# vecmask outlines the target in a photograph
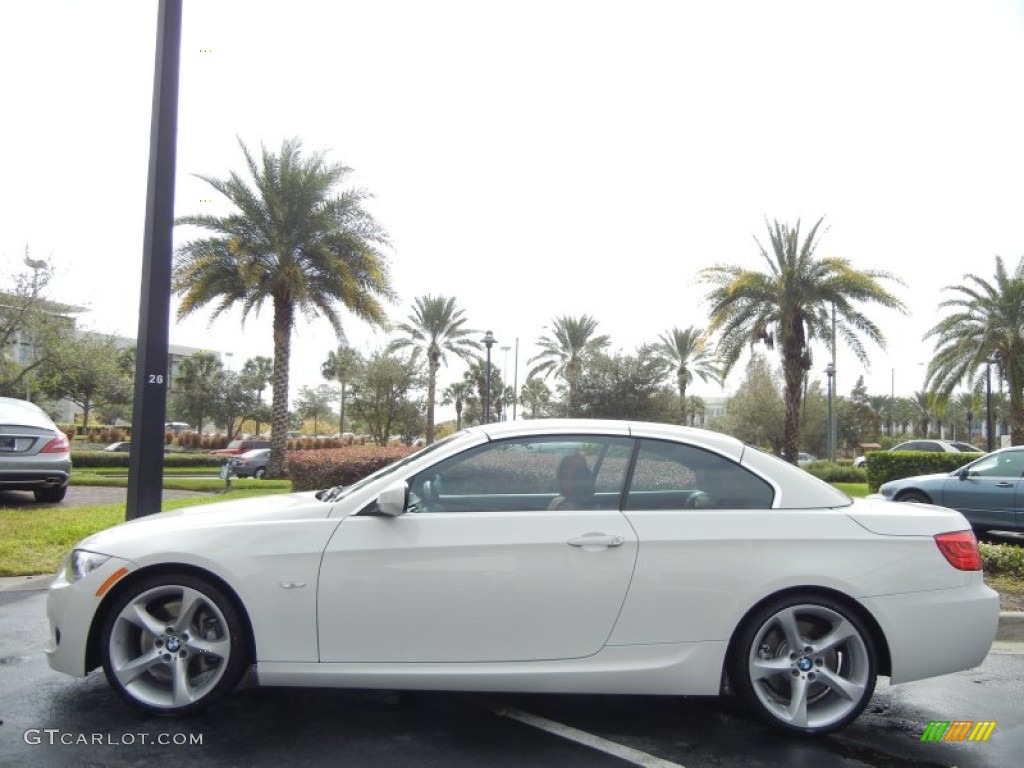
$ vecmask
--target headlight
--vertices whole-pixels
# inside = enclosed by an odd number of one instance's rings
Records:
[[[72,551],[66,562],[64,569],[64,577],[68,583],[73,583],[81,579],[110,559],[111,556],[77,549]]]

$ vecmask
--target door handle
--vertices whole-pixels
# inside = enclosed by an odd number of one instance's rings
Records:
[[[996,487],[1003,488],[1009,488],[1014,487],[1014,484],[1009,482],[1003,481],[1002,481],[998,483],[997,482]]]
[[[622,545],[625,541],[624,537],[608,535],[597,533],[590,533],[582,536],[569,539],[567,543],[571,546],[583,548],[617,547]]]

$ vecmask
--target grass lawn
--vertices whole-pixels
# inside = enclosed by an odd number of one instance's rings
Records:
[[[102,505],[72,508],[28,508],[0,509],[0,576],[11,576],[53,573],[62,559],[76,542],[86,536],[124,521],[125,504]],[[183,507],[282,492],[288,489],[271,489],[264,483],[256,490],[240,489],[203,498],[165,500],[161,508],[165,511]]]

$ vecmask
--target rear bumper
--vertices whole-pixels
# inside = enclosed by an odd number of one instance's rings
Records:
[[[0,489],[7,490],[32,490],[51,487],[62,487],[68,484],[69,478],[69,471],[56,469],[36,470],[27,470],[0,471]]]
[[[892,665],[891,682],[895,684],[969,669],[980,665],[988,653],[998,631],[999,619],[999,595],[984,584],[979,571],[969,585],[960,588],[874,597],[861,600],[878,621],[888,641]]]

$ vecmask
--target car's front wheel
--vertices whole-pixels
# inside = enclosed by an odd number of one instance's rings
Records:
[[[266,473],[266,468],[261,467],[254,470],[254,478],[258,480],[263,479]]]
[[[730,660],[730,680],[734,689],[746,705],[765,721],[782,730],[814,734],[827,733],[842,728],[858,716],[872,696],[876,677],[876,655],[870,634],[857,614],[838,601],[820,595],[794,595],[771,602],[751,617],[740,630]]]
[[[189,714],[205,709],[234,688],[248,665],[246,625],[232,601],[217,587],[191,575],[159,574],[139,581],[117,596],[106,616],[101,635],[103,668],[109,683],[124,700],[143,711],[160,714]]]

